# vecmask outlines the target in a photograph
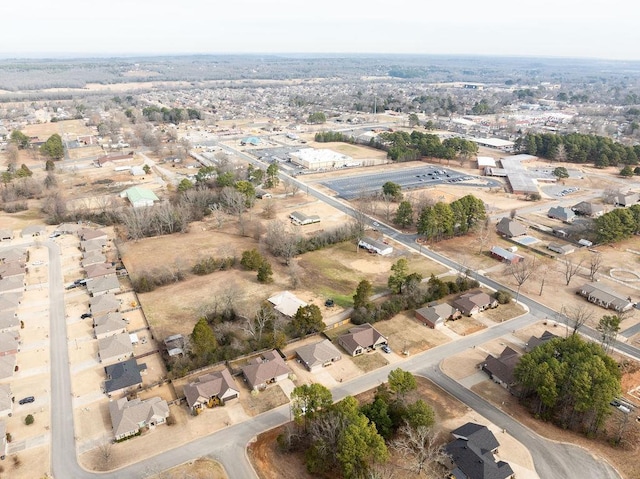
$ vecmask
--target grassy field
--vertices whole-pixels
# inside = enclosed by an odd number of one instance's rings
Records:
[[[155,476],[151,479],[182,479],[186,478],[193,479],[227,479],[228,477],[221,464],[210,459],[202,458],[165,471],[158,475]]]
[[[483,324],[471,317],[463,317],[459,319],[454,321],[447,321],[446,325],[450,329],[456,333],[463,336],[468,335],[481,330],[485,328]]]
[[[493,309],[486,310],[482,313],[484,317],[489,319],[495,322],[502,322],[514,318],[523,314],[526,312],[524,308],[518,304],[514,302],[510,302],[510,303],[498,306],[497,308]]]
[[[389,344],[392,349],[399,354],[406,350],[409,354],[415,354],[432,348],[450,341],[449,337],[437,330],[424,326],[414,319],[414,315],[413,311],[408,311],[400,314],[387,321],[381,321],[373,325],[377,330],[389,339]]]

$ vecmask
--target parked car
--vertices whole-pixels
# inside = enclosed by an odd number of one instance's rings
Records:
[[[334,305],[335,304],[333,299],[327,299],[325,302],[325,306],[328,307],[333,307]]]
[[[91,318],[92,317],[92,313],[85,313],[81,315],[81,319]]]
[[[65,287],[67,288],[64,288],[68,290],[76,288],[79,285],[75,284],[71,284]]]
[[[383,345],[381,348],[384,352],[388,354],[392,352],[391,348],[387,345]]]
[[[33,403],[35,399],[34,396],[29,396],[19,400],[19,404],[22,405],[30,403]]]

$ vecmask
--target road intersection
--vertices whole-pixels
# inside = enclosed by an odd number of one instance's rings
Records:
[[[204,437],[118,470],[102,473],[97,473],[85,470],[78,464],[74,434],[73,411],[61,267],[59,246],[52,240],[44,243],[49,250],[49,268],[51,339],[51,400],[52,404],[51,439],[52,471],[55,478],[87,479],[92,478],[118,479],[124,477],[148,477],[175,466],[205,456],[213,458],[222,463],[231,479],[258,477],[246,456],[246,445],[256,435],[290,421],[289,405],[271,410],[247,421],[233,425]],[[520,301],[529,308],[529,313],[517,318],[494,326],[484,331],[432,349],[407,359],[401,364],[401,368],[426,377],[451,394],[511,434],[531,452],[537,472],[542,479],[596,477],[606,479],[620,477],[618,473],[605,462],[594,457],[586,451],[575,446],[556,443],[538,436],[503,412],[443,374],[438,365],[445,358],[527,326],[545,318],[555,318],[557,312],[520,294]],[[340,385],[332,391],[336,400],[368,390],[385,381],[392,366],[389,365]],[[288,181],[295,183],[300,189],[351,216],[357,214],[351,207],[302,183],[294,178],[287,177]],[[382,224],[380,230],[409,248],[416,250],[415,236],[404,235]],[[461,265],[426,248],[420,248],[423,254],[455,270],[460,271]],[[640,351],[623,343],[616,343],[617,349],[640,360]],[[493,289],[506,289],[503,285],[481,275],[479,282]],[[233,149],[234,154],[238,154],[252,163],[261,164],[254,158]],[[597,338],[596,331],[584,327],[581,331]]]

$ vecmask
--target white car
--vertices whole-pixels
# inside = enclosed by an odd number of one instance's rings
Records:
[[[32,264],[33,265],[37,266],[42,265],[45,263],[42,261],[33,261]]]

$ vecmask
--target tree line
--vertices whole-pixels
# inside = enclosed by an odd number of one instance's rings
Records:
[[[575,133],[563,135],[548,133],[528,133],[515,141],[515,149],[520,152],[538,156],[552,160],[583,164],[591,163],[600,168],[622,164],[627,165],[637,165],[640,154],[640,145],[626,146],[614,141],[607,137]]]
[[[415,131],[410,133],[402,131],[396,132],[383,132],[377,138],[373,138],[370,142],[370,146],[387,151],[387,157],[394,161],[410,161],[419,159],[422,157],[429,157],[445,159],[449,160],[457,158],[467,159],[478,152],[478,144],[458,137],[452,138],[448,138],[441,142],[440,138],[437,135]]]
[[[192,120],[198,120],[202,119],[202,115],[200,111],[195,109],[189,108],[184,109],[180,108],[172,108],[152,106],[144,107],[142,111],[143,116],[149,120],[158,122],[178,124],[185,121]]]
[[[597,241],[600,243],[612,243],[629,238],[640,233],[640,204],[636,204],[626,208],[617,208],[599,217],[594,220],[594,225]]]

